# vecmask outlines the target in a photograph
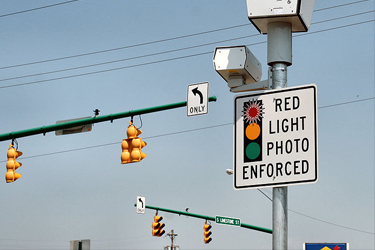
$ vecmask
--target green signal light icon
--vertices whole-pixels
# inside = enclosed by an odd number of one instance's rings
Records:
[[[243,134],[244,142],[244,162],[253,162],[262,160],[262,120],[264,112],[263,104],[261,100],[252,100],[244,103],[243,117],[244,127],[244,136]]]
[[[251,141],[251,142],[247,144],[245,151],[245,155],[251,160],[254,160],[258,158],[261,153],[261,148],[259,144],[260,143],[255,140],[260,137],[260,128],[259,124],[255,123],[250,123],[252,124],[247,125],[245,132],[246,137]]]

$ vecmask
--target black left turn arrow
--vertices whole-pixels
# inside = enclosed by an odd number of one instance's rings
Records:
[[[194,95],[195,96],[198,94],[200,98],[200,104],[203,104],[203,97],[202,93],[198,90],[198,87],[197,87],[193,89],[192,88],[192,92]]]
[[[139,197],[139,202],[142,203],[142,208],[144,208],[143,200],[140,198]]]

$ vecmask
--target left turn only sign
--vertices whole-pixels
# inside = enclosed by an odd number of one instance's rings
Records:
[[[196,115],[207,114],[208,112],[208,87],[209,83],[207,82],[203,82],[205,83],[194,84],[188,85],[187,102],[187,116],[192,116]]]
[[[146,206],[145,201],[145,197],[137,196],[137,200],[136,204],[137,204],[136,208],[136,212],[142,214],[146,213],[145,212]]]

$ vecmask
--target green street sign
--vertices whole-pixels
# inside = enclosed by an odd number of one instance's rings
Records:
[[[215,222],[218,224],[222,224],[236,226],[241,226],[240,219],[236,218],[232,218],[220,216],[216,216],[215,218]]]

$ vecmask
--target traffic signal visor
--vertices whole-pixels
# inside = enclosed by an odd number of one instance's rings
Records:
[[[20,178],[22,174],[16,173],[15,174],[15,170],[22,166],[22,163],[16,161],[17,158],[22,155],[22,152],[18,151],[14,148],[12,144],[10,144],[10,146],[8,150],[7,155],[8,160],[6,164],[7,170],[5,177],[7,183],[13,182]]]
[[[129,124],[127,131],[127,136],[129,139],[134,138],[135,138],[143,132],[131,123],[133,122],[130,121]]]

